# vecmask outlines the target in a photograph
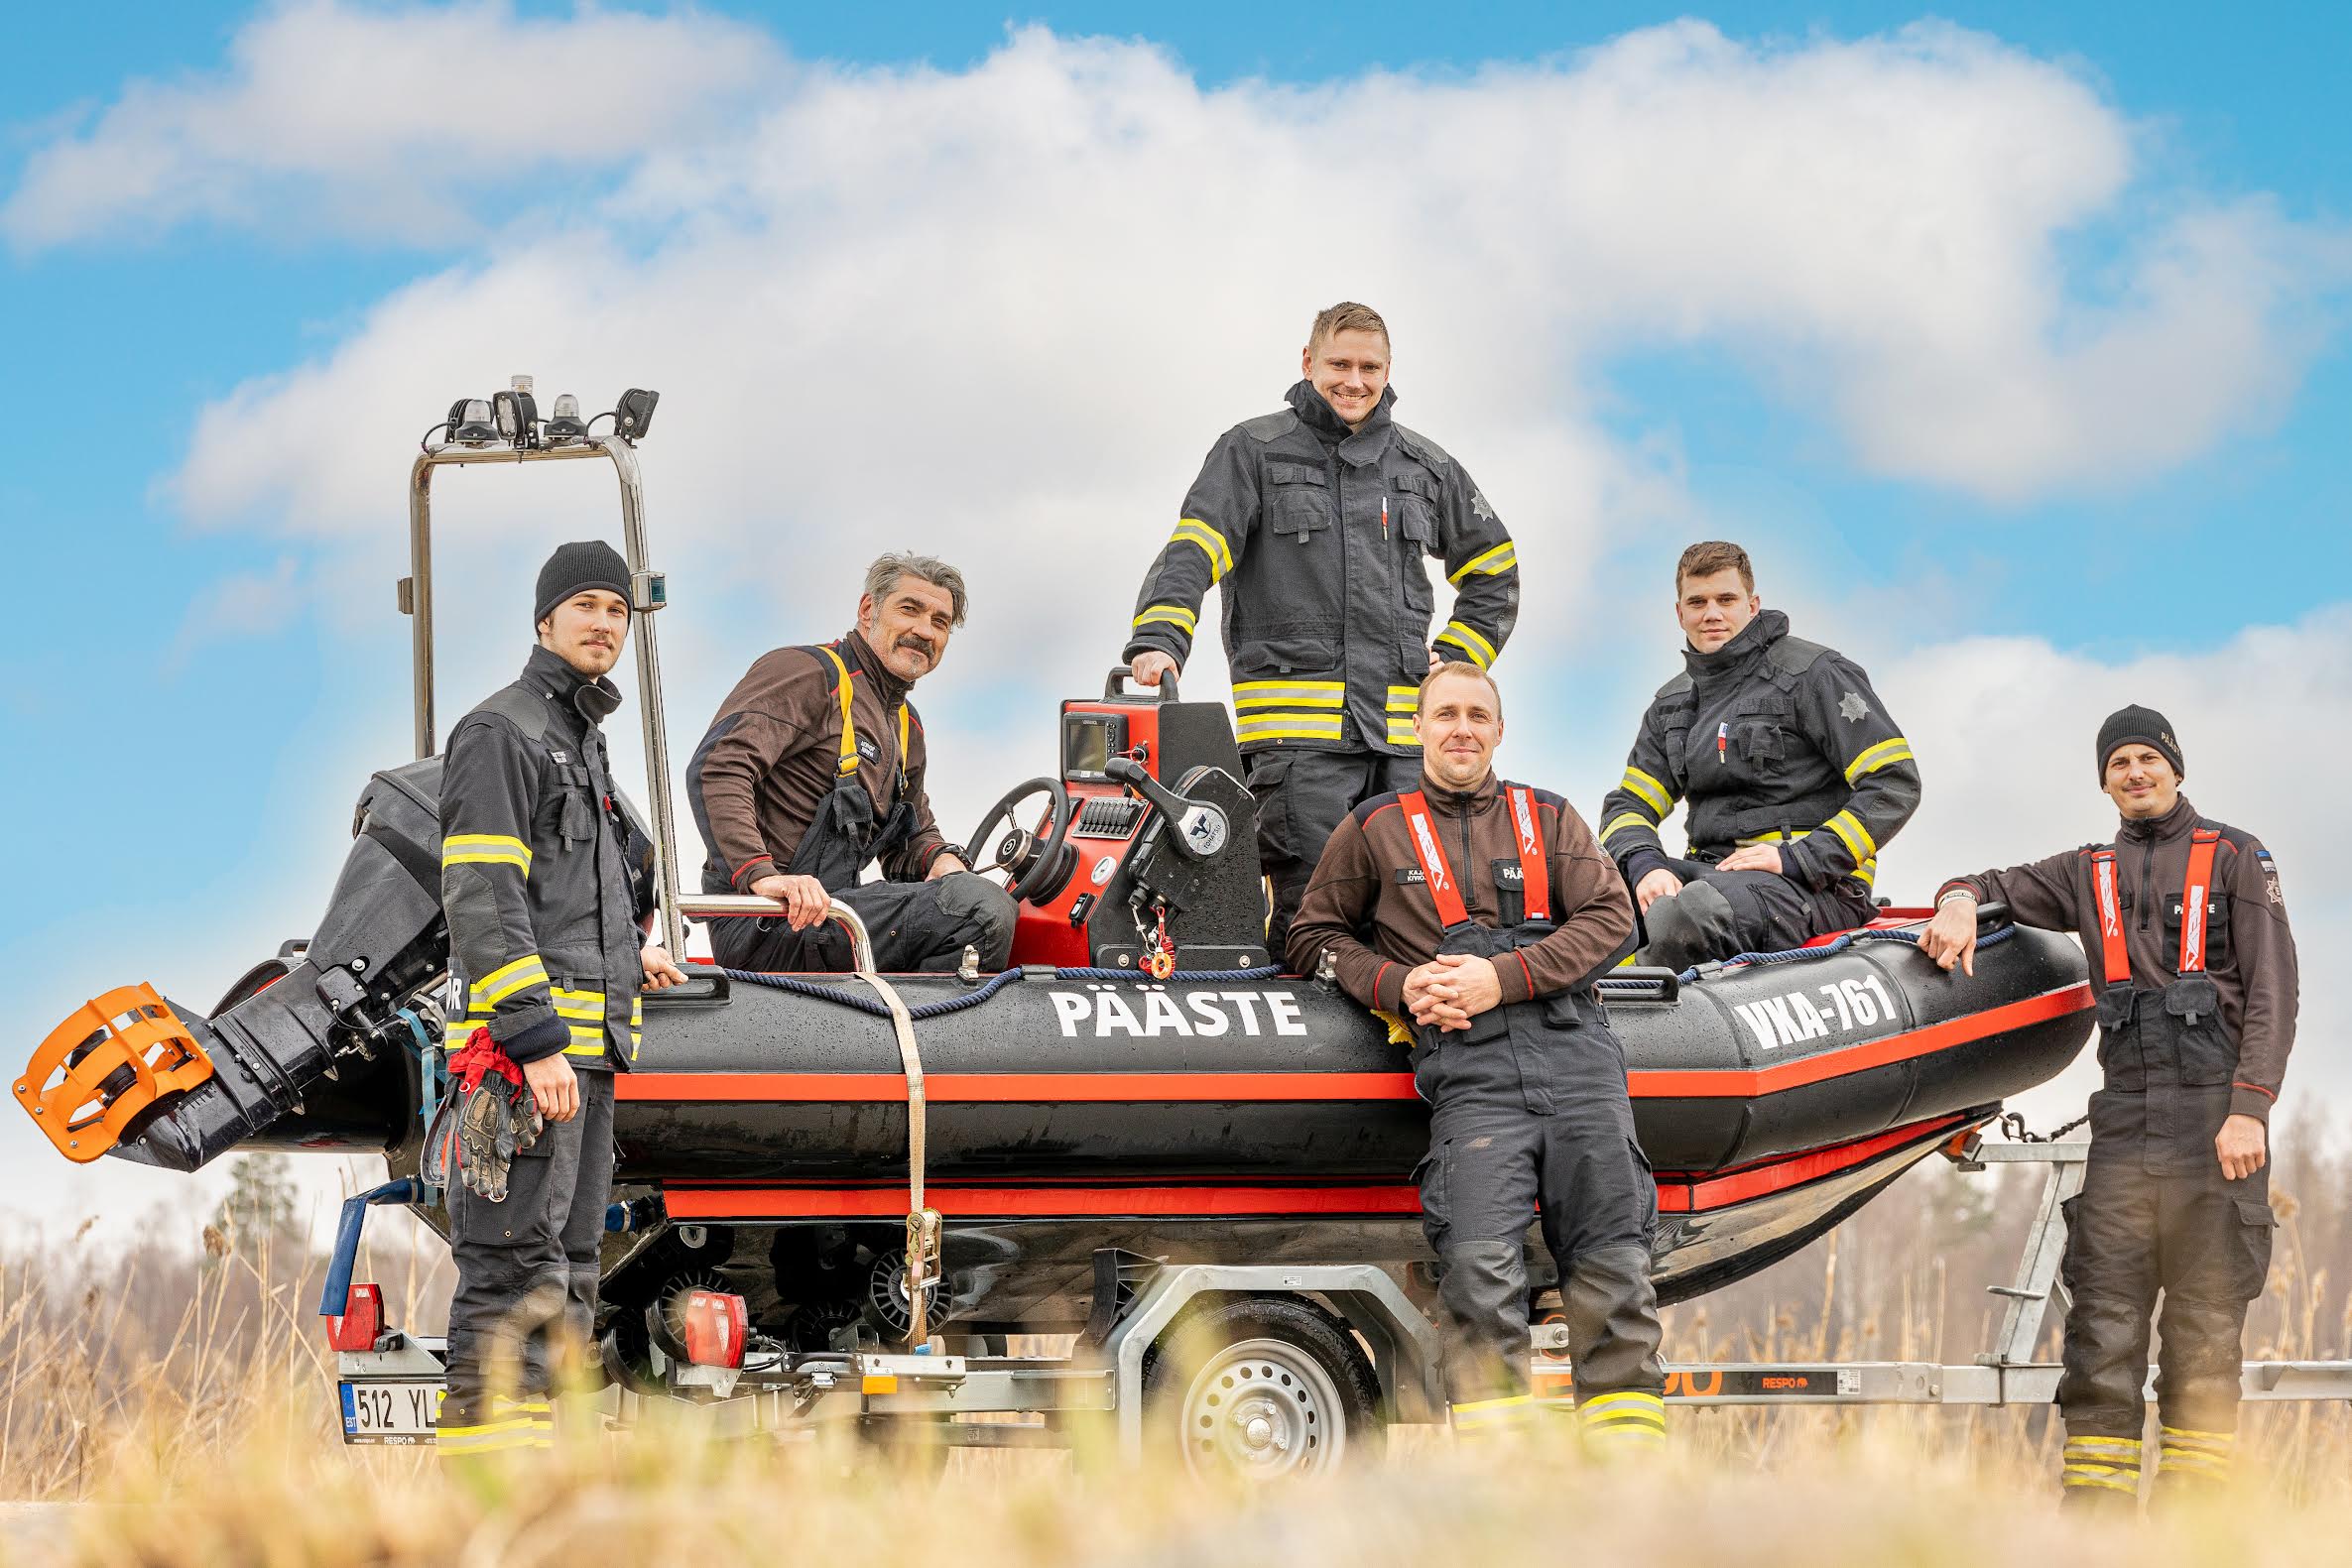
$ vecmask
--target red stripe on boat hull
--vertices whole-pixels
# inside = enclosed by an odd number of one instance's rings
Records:
[[[938,1073],[927,1076],[927,1098],[932,1105],[1003,1103],[1363,1102],[1414,1100],[1417,1096],[1410,1072],[1206,1072]],[[1918,1029],[1765,1067],[1734,1069],[1633,1069],[1628,1076],[1631,1095],[1638,1099],[1754,1098],[1909,1060],[2082,1011],[2095,1005],[2087,982]],[[681,1072],[642,1070],[617,1075],[614,1092],[619,1101],[668,1104],[784,1102],[904,1103],[908,1095],[904,1076],[889,1073]]]

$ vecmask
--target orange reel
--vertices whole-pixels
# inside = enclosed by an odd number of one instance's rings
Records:
[[[74,1162],[91,1162],[113,1147],[130,1122],[164,1096],[195,1088],[213,1075],[213,1064],[187,1027],[148,984],[120,987],[86,1003],[53,1030],[33,1054],[23,1077],[13,1085],[15,1096],[59,1151]]]

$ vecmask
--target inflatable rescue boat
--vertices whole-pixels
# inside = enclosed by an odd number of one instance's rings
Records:
[[[710,1283],[745,1296],[755,1326],[803,1348],[820,1349],[860,1322],[904,1333],[910,1207],[938,1215],[939,1255],[921,1268],[928,1322],[975,1334],[1078,1328],[1094,1307],[1104,1251],[1203,1262],[1377,1263],[1426,1286],[1413,1168],[1426,1148],[1426,1111],[1388,1027],[1324,980],[1280,973],[1263,947],[1263,887],[1240,759],[1223,706],[1128,692],[1117,669],[1102,694],[1061,704],[1059,771],[1012,789],[972,835],[970,863],[1003,865],[1020,905],[1013,967],[998,975],[740,975],[700,967],[688,987],[645,997],[642,1050],[615,1087],[620,1230],[607,1242],[605,1301],[624,1340],[650,1305]],[[1602,984],[1627,1059],[1639,1139],[1659,1181],[1656,1280],[1670,1302],[1720,1286],[1775,1262],[1835,1225],[1919,1159],[1995,1118],[2004,1099],[2059,1073],[2089,1036],[2092,1004],[2083,955],[2066,937],[2005,925],[1993,908],[1973,976],[1940,973],[1909,940],[1927,911],[1890,910],[1863,931],[1680,975],[1633,970]],[[419,460],[413,491],[420,761],[373,776],[359,798],[354,843],[316,932],[250,971],[206,1014],[131,985],[85,1004],[38,1047],[14,1094],[62,1154],[191,1170],[236,1147],[382,1154],[395,1176],[414,1176],[436,1096],[448,943],[439,905],[426,481],[438,463],[475,459],[445,447]],[[763,902],[680,897],[651,618],[637,640],[655,825],[642,828],[677,952],[681,916],[741,917]],[[641,509],[623,506],[640,602],[661,592],[645,564]],[[619,440],[576,455],[611,455],[633,499],[635,463]],[[441,1226],[437,1193],[411,1188],[418,1213]],[[1031,821],[980,853],[1000,821]]]

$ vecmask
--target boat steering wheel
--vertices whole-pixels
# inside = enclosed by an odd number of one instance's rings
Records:
[[[1075,865],[1076,857],[1066,841],[1073,815],[1069,792],[1059,778],[1039,777],[1014,786],[989,809],[961,852],[965,862],[976,870],[1004,869],[1008,874],[1007,892],[1018,902],[1045,903],[1062,891]],[[1011,822],[1014,808],[1026,798],[1044,792],[1052,798],[1051,818],[1042,836],[1014,826],[999,844],[993,858],[984,862],[980,850],[1000,822]]]

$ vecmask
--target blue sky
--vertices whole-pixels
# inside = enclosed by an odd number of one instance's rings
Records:
[[[560,162],[532,184],[473,177],[446,222],[333,215],[334,178],[275,166],[303,126],[187,163],[178,188],[231,191],[158,225],[135,198],[39,232],[21,218],[45,157],[114,126],[137,158],[197,140],[211,110],[143,131],[128,110],[163,90],[239,108],[237,41],[269,32],[272,10],[154,5],[39,8],[15,19],[0,64],[0,202],[20,199],[17,226],[0,219],[0,415],[13,438],[0,492],[26,646],[0,707],[14,762],[0,784],[34,905],[2,934],[18,1049],[100,982],[156,973],[198,1001],[313,917],[358,782],[404,749],[405,626],[389,609],[398,552],[399,442],[361,446],[382,511],[349,516],[333,451],[310,467],[251,448],[265,419],[294,446],[333,446],[334,402],[415,371],[433,397],[402,395],[418,431],[446,398],[519,369],[569,375],[560,347],[624,385],[586,326],[451,327],[448,298],[569,244],[613,320],[632,310],[629,277],[709,276],[708,230],[822,257],[824,221],[739,218],[766,194],[730,186],[772,115],[824,112],[812,84],[936,116],[938,142],[990,136],[988,97],[924,108],[917,61],[953,83],[1004,70],[1011,24],[1158,45],[1205,105],[1301,137],[1297,179],[1334,215],[1269,252],[1305,301],[1387,285],[1420,311],[1398,325],[1404,411],[1485,474],[1508,520],[1543,511],[1546,464],[1603,469],[1547,558],[1567,609],[1547,629],[1560,740],[1530,740],[1590,794],[1642,695],[1671,667],[1668,640],[1633,643],[1610,604],[1646,595],[1689,527],[1734,528],[1767,563],[1766,594],[1821,618],[1806,629],[1894,662],[1925,692],[1970,634],[2023,640],[2048,680],[2103,698],[2118,681],[2177,679],[2228,716],[2234,680],[2274,691],[2343,656],[2331,622],[2352,564],[2352,369],[2345,348],[2352,165],[2339,99],[2350,25],[2330,8],[2162,5],[1745,6],[1713,15],[1738,62],[1699,84],[1736,87],[1931,16],[1980,33],[1999,60],[1953,67],[1985,117],[2031,112],[2125,150],[2129,171],[2052,204],[2064,214],[2020,246],[2054,259],[2055,296],[2034,335],[2062,352],[2144,297],[2179,224],[2220,212],[2260,257],[2228,275],[2261,296],[2252,336],[2183,320],[2147,359],[2183,388],[2241,377],[2226,407],[2136,444],[2131,408],[2083,426],[2116,452],[1975,483],[1917,417],[1876,423],[1871,389],[1901,376],[1930,304],[1832,352],[1833,318],[1780,330],[1741,290],[1735,267],[1619,334],[1607,319],[1564,325],[1559,367],[1508,365],[1512,421],[1472,423],[1482,367],[1446,358],[1448,246],[1384,232],[1406,194],[1443,209],[1427,169],[1401,170],[1363,113],[1447,113],[1483,98],[1497,67],[1592,87],[1591,53],[1675,15],[1635,6],[989,8],[913,4],[885,7],[707,6],[672,17],[677,38],[725,30],[649,102],[646,144]],[[681,483],[696,442],[693,363],[658,337],[630,363],[680,364],[647,469],[704,511],[656,515],[700,596],[691,630],[665,624],[673,658],[704,658],[673,697],[683,746],[732,667],[767,645],[835,631],[840,603],[706,563],[834,528],[844,505],[823,434],[787,427],[755,455],[788,468],[774,485]],[[1063,566],[1043,585],[1111,627],[1194,458],[1218,429],[1279,396],[1297,350],[1272,341],[1261,370],[1187,364],[1141,388],[1099,344],[1042,348],[1024,376],[1108,385],[1139,406],[1070,453],[1041,428],[1035,458],[1104,514],[1102,580]],[[958,707],[977,738],[994,718],[1026,727],[970,771],[989,780],[1037,772],[1037,660],[975,637]],[[442,181],[446,150],[326,123],[320,141],[348,138],[378,207]],[[1162,295],[1154,350],[1184,352],[1190,313],[1248,297],[1245,235],[1198,244],[1202,298]],[[504,130],[475,104],[477,159],[581,139],[609,118],[524,93]],[[1121,55],[1105,86],[1071,51],[1038,47],[1034,77],[1097,93],[1104,113],[1169,90]],[[2038,852],[2056,825],[1937,828],[1940,853]],[[475,564],[512,576],[571,520],[533,516]],[[893,421],[957,422],[920,394],[936,361],[880,377]],[[399,358],[402,312],[481,354],[413,367]],[[1466,312],[1494,270],[1547,257],[1477,253],[1455,286]],[[469,655],[448,679],[480,684],[520,653],[518,640]],[[570,7],[467,13],[486,27],[570,25]],[[2023,767],[2046,737],[2031,725],[1982,740]],[[1338,106],[1272,108],[1251,80],[1293,85]],[[829,320],[865,321],[893,307],[846,288]],[[2264,797],[2207,806],[2257,826],[2290,802]],[[2152,428],[2179,399],[2109,378],[2103,395],[2149,398]],[[953,181],[911,181],[900,201],[954,207]],[[430,18],[438,8],[324,7],[326,17]],[[1373,69],[1411,73],[1410,104],[1364,87]],[[0,1136],[0,1170],[32,1169],[14,1126]],[[2286,713],[2263,724],[2347,729],[2327,714]],[[1043,518],[1061,501],[1043,481],[1020,515]],[[793,374],[791,343],[744,345]],[[1248,180],[1248,166],[1208,167],[1203,186]],[[1861,92],[1883,60],[1842,65]],[[974,783],[950,825],[995,790]]]

